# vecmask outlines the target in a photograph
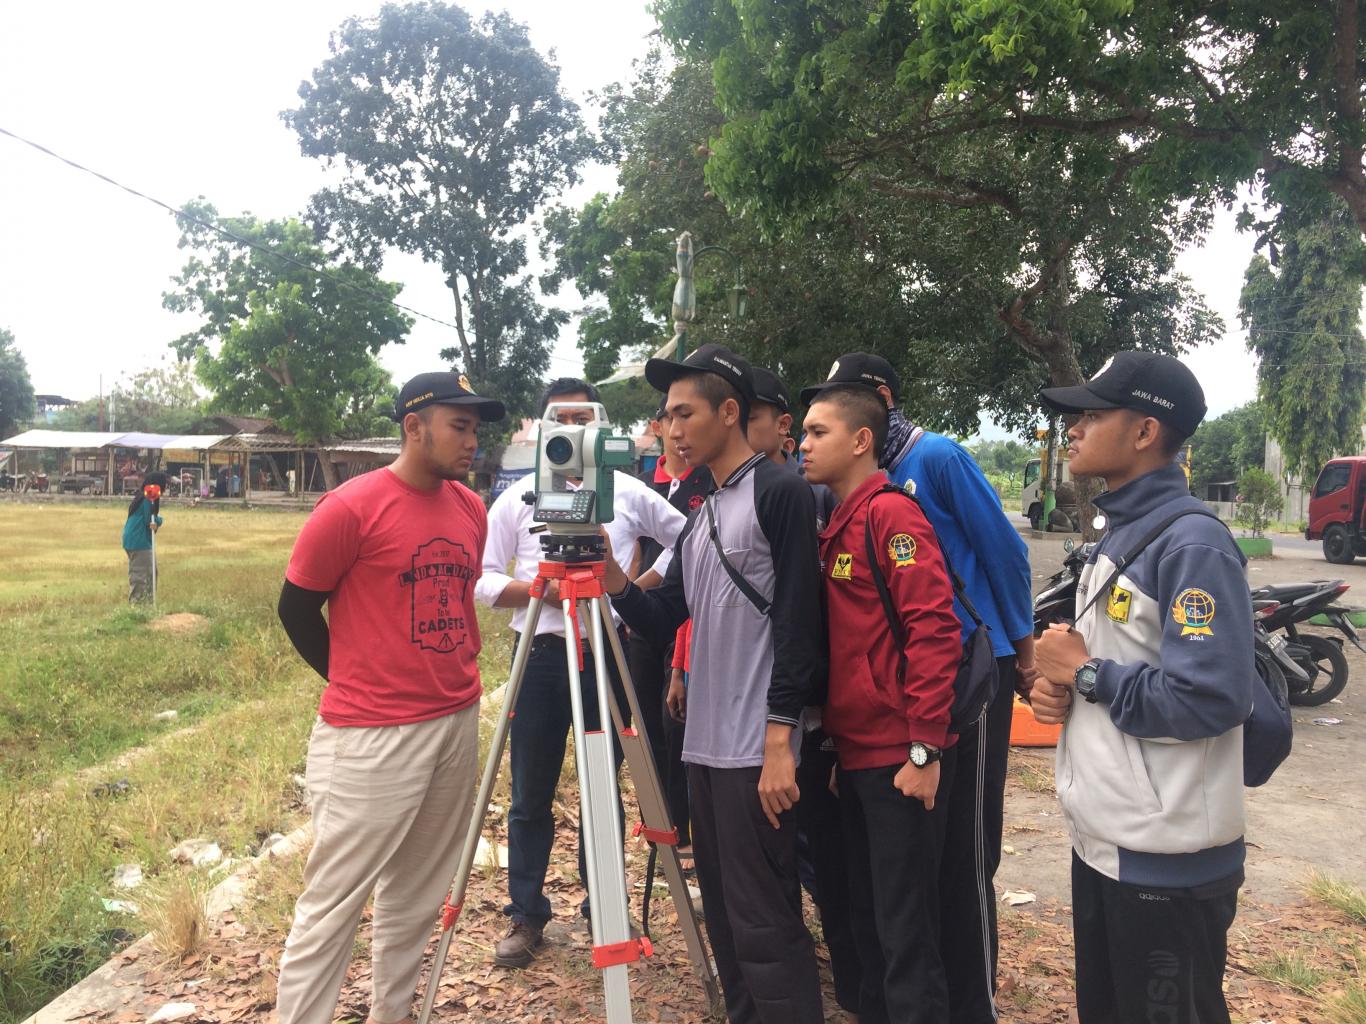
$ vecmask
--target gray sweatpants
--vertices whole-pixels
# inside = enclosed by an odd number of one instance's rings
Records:
[[[127,551],[129,566],[129,601],[134,604],[151,602],[153,598],[153,552],[149,549]]]
[[[368,897],[374,890],[371,1017],[380,1022],[403,1021],[410,1013],[424,952],[452,878],[471,815],[478,764],[478,704],[453,714],[423,722],[399,726],[335,728],[318,719],[310,739],[305,779],[311,796],[314,842],[281,965],[277,998],[278,1024],[331,1024],[352,951],[354,936]]]

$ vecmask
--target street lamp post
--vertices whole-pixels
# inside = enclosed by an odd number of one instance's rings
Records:
[[[677,238],[676,263],[678,277],[673,294],[671,313],[674,323],[676,344],[675,358],[681,362],[687,355],[687,329],[696,314],[696,289],[692,274],[696,261],[703,256],[714,253],[719,254],[730,260],[734,270],[734,284],[728,291],[727,304],[730,315],[737,318],[744,316],[747,304],[747,290],[743,282],[740,259],[726,247],[715,245],[705,246],[694,252],[691,233],[686,231]]]

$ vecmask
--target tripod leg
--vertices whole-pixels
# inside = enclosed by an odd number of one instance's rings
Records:
[[[595,952],[604,947],[621,947],[631,940],[626,894],[623,843],[617,811],[619,800],[612,733],[606,727],[611,695],[605,659],[595,658],[595,686],[599,711],[599,730],[586,731],[577,649],[567,634],[566,649],[581,803],[581,830],[591,910],[591,927]],[[629,982],[626,962],[617,962],[602,968],[608,1024],[629,1024],[631,1017]],[[591,600],[587,625],[592,651],[603,650],[602,620],[595,610],[598,597]],[[566,622],[571,622],[578,611],[573,601],[562,602]]]
[[[509,675],[499,716],[490,745],[480,786],[454,879],[441,918],[442,931],[425,992],[417,1024],[428,1024],[453,934],[453,928],[463,903],[480,836],[505,747],[512,713],[516,706],[542,605],[541,597],[532,597]]]
[[[639,706],[623,649],[605,599],[595,601],[594,617],[600,626],[604,623],[607,642],[618,669],[635,728],[625,730],[620,712],[609,693],[613,719],[621,739],[628,768],[634,784],[644,831],[666,834],[674,832],[668,805],[650,747],[644,735]],[[676,843],[659,842],[655,845],[689,955],[713,1011],[721,1007],[721,994],[706,948],[678,856]],[[605,652],[600,645],[593,649],[599,666],[605,665]],[[592,634],[601,640],[601,631]]]

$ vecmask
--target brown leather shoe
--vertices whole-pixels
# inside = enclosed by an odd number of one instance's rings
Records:
[[[542,928],[526,922],[514,922],[505,936],[495,946],[495,964],[502,967],[521,968],[531,965],[535,953],[544,943]]]

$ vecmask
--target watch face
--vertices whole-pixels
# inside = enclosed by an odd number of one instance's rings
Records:
[[[910,751],[910,759],[913,764],[918,767],[923,767],[928,761],[928,750],[924,745],[917,743],[911,746]]]

